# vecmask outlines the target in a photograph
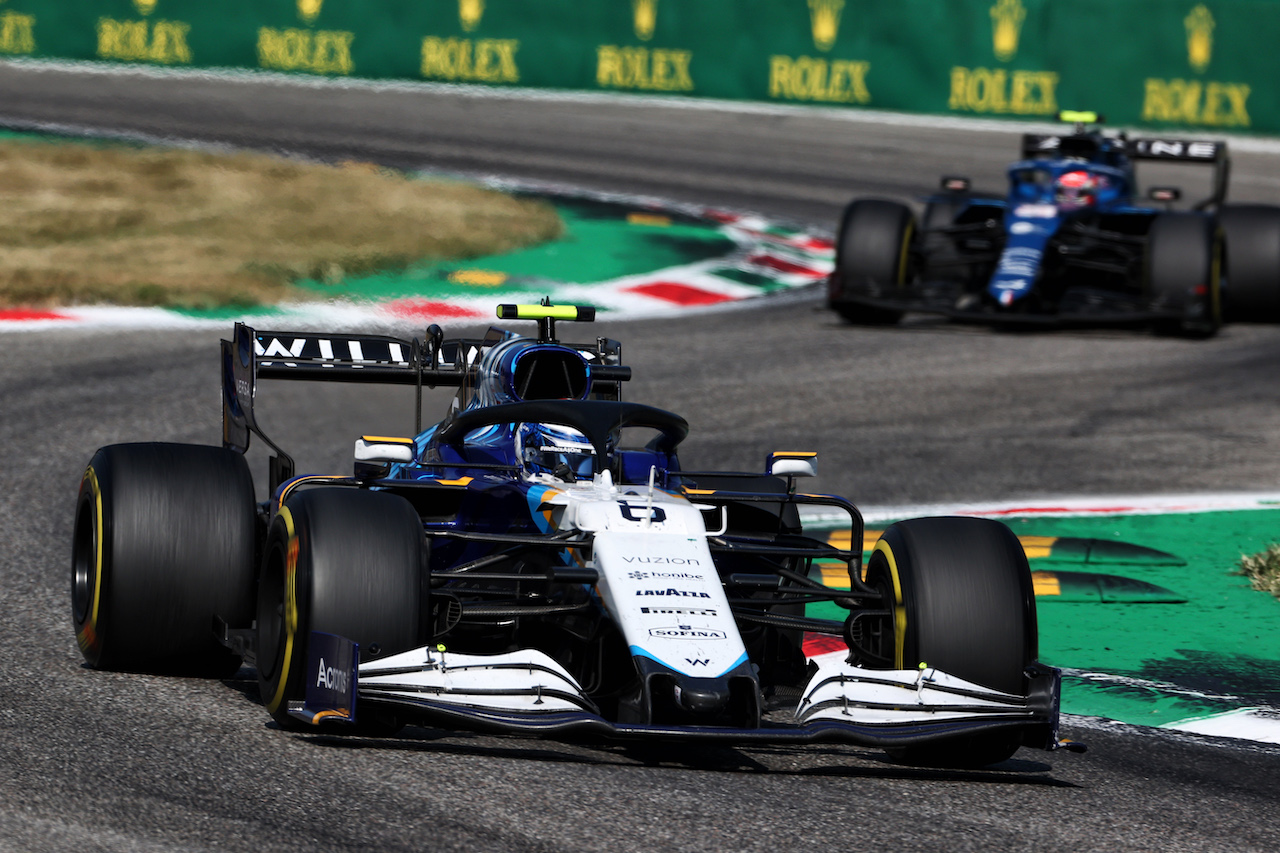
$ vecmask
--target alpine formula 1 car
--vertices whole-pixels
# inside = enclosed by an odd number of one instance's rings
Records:
[[[1023,134],[1022,158],[1008,169],[1009,191],[1005,198],[974,193],[966,177],[943,177],[942,191],[927,198],[919,224],[909,206],[893,201],[860,198],[844,211],[838,236],[836,266],[828,281],[827,305],[852,323],[894,324],[908,311],[939,313],[956,319],[1014,325],[1150,323],[1161,333],[1198,337],[1215,335],[1223,319],[1280,320],[1280,206],[1224,204],[1229,168],[1226,143],[1104,135],[1097,114],[1072,112],[1059,117],[1075,123],[1072,134]],[[1147,204],[1138,202],[1135,163],[1139,159],[1212,166],[1212,192],[1188,210],[1171,209],[1182,193],[1176,186],[1151,187]]]
[[[538,321],[536,338],[493,328],[482,338],[446,339],[434,324],[422,340],[360,334],[257,331],[240,324],[222,345],[223,446],[150,443],[112,445],[97,450],[82,479],[74,529],[72,607],[79,648],[95,668],[217,676],[254,664],[266,709],[281,727],[387,734],[409,723],[548,736],[853,743],[881,747],[909,761],[976,766],[1003,760],[1020,746],[1058,749],[1059,671],[1037,661],[1036,603],[1025,553],[1006,525],[976,518],[921,518],[890,525],[868,560],[805,533],[803,519],[815,510],[847,516],[853,542],[862,543],[863,518],[847,499],[797,492],[796,481],[815,472],[813,453],[774,452],[761,473],[686,471],[676,456],[689,425],[676,413],[620,399],[630,373],[618,342],[558,343],[555,322],[594,319],[594,308],[544,305],[499,306],[499,318]],[[267,379],[401,384],[422,387],[457,387],[446,418],[411,437],[363,436],[355,442],[353,475],[295,476],[293,460],[260,429],[254,410],[256,382]],[[255,432],[269,448],[269,500],[258,504],[245,453]],[[801,647],[805,632],[841,636],[848,649],[810,662]],[[832,601],[849,612],[843,622],[806,616],[806,604]],[[848,570],[843,590],[821,584],[821,564]]]

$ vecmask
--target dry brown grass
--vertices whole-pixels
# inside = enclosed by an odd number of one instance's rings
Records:
[[[1236,573],[1249,577],[1253,588],[1260,591],[1266,591],[1280,599],[1280,544],[1271,544],[1267,549],[1252,556],[1242,556]]]
[[[516,249],[555,237],[563,227],[551,206],[457,183],[413,180],[368,166],[330,167],[256,155],[0,140],[0,306],[58,306],[99,303],[200,308],[274,303],[298,294],[291,284],[303,277],[333,281],[344,275],[399,268],[418,260],[461,259]]]

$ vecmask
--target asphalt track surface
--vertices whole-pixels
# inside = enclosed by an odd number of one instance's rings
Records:
[[[387,742],[287,734],[268,723],[247,670],[228,682],[170,679],[89,671],[74,646],[68,602],[69,540],[76,483],[95,447],[128,439],[217,442],[219,415],[214,333],[62,331],[4,335],[0,391],[0,850],[760,850],[799,849],[1275,850],[1280,749],[1071,719],[1064,732],[1092,747],[1084,757],[1026,751],[992,770],[957,772],[901,767],[874,751],[846,747],[674,748],[571,744],[413,729]],[[1280,327],[1238,325],[1208,343],[1167,340],[1129,329],[1017,335],[916,320],[898,329],[844,327],[811,294],[733,311],[660,322],[601,323],[587,332],[619,338],[636,375],[627,397],[682,412],[694,428],[681,456],[688,467],[756,468],[770,449],[820,451],[818,490],[843,492],[863,504],[1002,499],[1050,495],[1274,489],[1280,481],[1280,431],[1275,366]],[[816,113],[758,115],[582,101],[570,102],[34,70],[0,66],[0,118],[116,130],[335,158],[554,181],[752,210],[830,227],[847,198],[865,193],[910,199],[945,172],[965,171],[994,187],[1017,145],[1014,133],[839,121]],[[282,386],[262,392],[263,424],[309,468],[347,470],[350,442],[358,433],[409,429],[411,398],[392,390]],[[1237,155],[1235,197],[1280,202],[1276,155]]]

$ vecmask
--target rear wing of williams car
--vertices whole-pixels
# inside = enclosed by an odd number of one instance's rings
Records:
[[[1123,135],[1105,136],[1099,132],[1079,132],[1072,134],[1023,134],[1021,152],[1022,159],[1072,157],[1093,160],[1104,152],[1113,152],[1113,156],[1134,160],[1160,161],[1211,166],[1215,169],[1210,196],[1195,205],[1195,209],[1201,210],[1222,204],[1225,200],[1230,170],[1230,161],[1226,142],[1147,137],[1130,139]]]
[[[251,433],[256,434],[272,449],[270,476],[271,492],[294,475],[293,459],[266,435],[255,420],[254,401],[258,379],[274,379],[415,386],[415,432],[421,432],[421,388],[452,387],[464,388],[475,381],[483,354],[509,334],[492,327],[484,338],[445,339],[439,326],[432,324],[426,331],[426,339],[403,339],[386,335],[290,331],[260,331],[237,322],[231,340],[221,341],[223,401],[223,446],[244,453],[248,450]],[[581,353],[591,364],[592,387],[596,397],[620,399],[620,383],[630,379],[631,369],[620,364],[621,348],[619,342],[599,337],[592,344],[563,344]],[[540,319],[540,340],[553,344],[554,325],[541,316],[527,317],[511,309],[534,306],[502,306],[504,319]],[[568,316],[562,312],[576,306],[557,306],[534,313],[557,312],[556,319],[591,319],[586,316]]]

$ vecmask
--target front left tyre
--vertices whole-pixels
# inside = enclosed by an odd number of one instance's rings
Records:
[[[1038,655],[1038,635],[1034,591],[1027,558],[1019,540],[1006,525],[989,519],[942,517],[899,521],[884,530],[867,564],[866,583],[879,590],[890,614],[873,634],[877,662],[897,670],[932,668],[995,690],[1024,697],[1031,691],[1027,671]],[[1021,746],[1022,734],[1018,729],[999,730],[889,751],[892,756],[907,763],[938,766],[980,767],[1006,760]]]
[[[252,480],[243,455],[219,447],[162,443],[109,445],[97,451],[83,475],[77,500],[73,544],[71,588],[72,614],[78,643],[85,660],[95,668],[199,676],[229,675],[239,668],[241,660],[218,642],[214,630],[214,616],[234,625],[248,625],[253,617],[255,557],[255,506]]]

